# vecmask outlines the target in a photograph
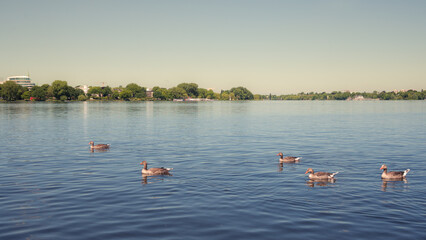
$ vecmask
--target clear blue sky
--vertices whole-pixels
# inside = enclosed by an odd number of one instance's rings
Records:
[[[194,82],[204,88],[212,88],[217,91],[243,85],[255,93],[276,94],[341,90],[362,91],[426,88],[426,1],[405,0],[349,1],[341,0],[327,1],[311,0],[291,1],[211,0],[171,1],[113,0],[84,1],[76,0],[0,0],[0,81],[11,75],[25,75],[29,72],[33,82],[39,85],[63,79],[70,85],[108,85],[113,87],[133,82],[146,87],[160,86],[169,88],[183,82]]]

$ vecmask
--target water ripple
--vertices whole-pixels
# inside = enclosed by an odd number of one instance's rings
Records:
[[[269,102],[230,102],[182,104],[170,103],[81,103],[59,104],[48,103],[22,104],[0,104],[1,119],[0,160],[0,239],[73,239],[77,236],[82,239],[228,239],[330,239],[334,238],[343,239],[424,239],[426,208],[423,161],[426,157],[424,145],[426,141],[426,104],[422,102]],[[393,170],[412,169],[405,181],[381,181],[379,168],[384,162]],[[335,182],[311,182],[304,173],[309,166],[317,171],[339,171]],[[153,167],[174,167],[172,176],[142,176],[140,163],[145,159]],[[303,157],[300,163],[280,165],[276,156],[278,152]],[[111,150],[102,152],[89,152],[88,141],[111,144]]]

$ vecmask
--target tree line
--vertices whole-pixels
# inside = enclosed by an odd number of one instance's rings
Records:
[[[54,99],[63,101],[68,100],[74,100],[78,99],[80,95],[84,95],[83,90],[68,86],[66,81],[55,80],[52,85],[46,84],[39,86],[34,86],[31,88],[27,88],[20,85],[12,81],[7,81],[0,85],[0,95],[2,99],[8,101],[25,100],[29,100],[32,98],[38,101],[44,101],[48,99]]]
[[[95,86],[90,86],[87,95],[80,88],[69,86],[66,81],[56,80],[50,85],[46,84],[30,88],[26,88],[19,85],[12,81],[7,81],[0,85],[0,97],[6,101],[26,100],[43,101],[49,100],[62,101],[84,101],[88,99],[103,100],[167,100],[193,98],[199,98],[217,100],[339,100],[364,99],[391,100],[421,100],[426,99],[426,91],[422,90],[420,91],[412,90],[395,92],[375,91],[371,93],[363,92],[348,92],[334,91],[330,93],[323,92],[319,93],[314,92],[283,95],[268,95],[254,94],[245,87],[235,87],[228,90],[221,90],[220,94],[210,89],[199,88],[197,83],[183,83],[171,88],[162,88],[156,85],[152,90],[152,96],[147,96],[147,89],[135,83],[131,83],[124,87],[121,86],[113,88],[107,86],[103,87]]]
[[[121,86],[113,88],[107,86],[103,87],[95,86],[90,86],[86,95],[79,86],[75,87],[69,86],[66,81],[56,80],[50,85],[45,83],[41,86],[35,86],[31,88],[26,88],[19,85],[12,81],[7,81],[0,85],[0,97],[6,101],[26,100],[41,101],[51,100],[60,101],[84,101],[88,99],[105,100],[167,100],[193,98],[200,98],[216,100],[253,100],[254,96],[246,87],[235,87],[228,90],[222,90],[219,94],[210,89],[199,88],[197,83],[182,83],[169,89],[156,86],[152,89],[152,96],[147,96],[147,89],[135,83],[131,83],[124,87]]]
[[[319,93],[309,92],[311,93],[306,93],[302,92],[297,94],[279,95],[255,95],[254,98],[256,100],[268,99],[269,100],[354,100],[358,99],[371,100],[422,100],[426,99],[426,91],[424,90],[419,91],[413,90],[406,91],[392,91],[388,92],[384,91],[379,92],[374,90],[372,93],[362,92],[348,92],[334,91],[330,93],[323,92]]]

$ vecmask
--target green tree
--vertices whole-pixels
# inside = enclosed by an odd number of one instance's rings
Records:
[[[21,99],[28,100],[29,100],[31,96],[30,91],[27,90],[26,92],[25,90],[21,96]]]
[[[220,99],[221,97],[220,93],[214,93],[214,99]]]
[[[145,98],[146,96],[146,88],[140,86],[135,83],[131,83],[126,86],[127,91],[128,90],[131,91],[132,95],[132,97],[141,98]]]
[[[125,89],[119,93],[119,95],[120,99],[127,100],[128,100],[133,97],[132,93],[133,95],[132,91],[128,90],[129,89]]]
[[[395,97],[395,93],[393,92],[389,92],[383,91],[378,94],[379,99],[384,100],[393,100],[397,97]]]
[[[50,87],[49,90],[53,96],[54,97],[57,99],[61,99],[62,96],[66,96],[67,98],[69,97],[69,93],[68,91],[69,89],[66,81],[56,80],[55,80]]]
[[[135,94],[135,98],[137,98],[142,99],[147,97],[146,90],[144,87],[144,91],[140,92]]]
[[[115,88],[112,90],[111,97],[113,99],[119,99],[120,95],[120,91],[121,91],[123,90],[119,88]]]
[[[239,100],[253,100],[254,98],[253,94],[246,88],[240,86],[240,87],[233,88],[229,91],[234,94],[236,99]]]
[[[182,83],[177,86],[178,87],[184,89],[188,96],[194,98],[198,96],[198,84],[194,83]]]
[[[220,100],[229,100],[229,92],[227,91],[223,91],[220,96]]]
[[[2,98],[6,100],[7,101],[14,101],[19,100],[22,94],[25,90],[23,87],[12,81],[6,81],[6,82],[2,84],[2,88],[1,93]]]
[[[47,93],[46,88],[38,86],[35,86],[31,88],[31,97],[35,98],[36,101],[45,101],[46,99],[46,95]],[[47,87],[48,89],[48,86]]]
[[[79,95],[78,97],[78,101],[86,101],[87,99],[87,97],[83,94],[84,95]]]
[[[44,84],[40,87],[45,91],[46,95],[46,100],[47,98],[51,98],[55,97],[53,95],[53,91],[52,87],[48,84]]]
[[[43,90],[47,92],[48,88],[49,90],[50,85],[48,84],[43,84],[41,87]]]
[[[183,99],[188,97],[187,93],[183,88],[177,87],[173,87],[168,90],[169,94],[169,98],[172,99]]]
[[[335,100],[345,100],[350,97],[350,93],[348,92],[343,92],[343,93],[339,91],[340,92],[335,92],[331,93],[333,94]]]
[[[169,93],[167,89],[165,88],[161,88],[157,86],[156,86],[152,89],[153,93],[153,97],[156,99],[164,100],[169,99]]]
[[[69,86],[68,87],[68,97],[73,100],[79,99],[78,98],[78,96],[83,95],[84,95],[84,91],[80,89]]]
[[[216,99],[216,95],[213,91],[213,89],[212,91],[211,89],[207,91],[206,98],[211,99]]]
[[[202,88],[198,88],[197,93],[198,91],[198,98],[207,98],[208,91],[207,90],[207,89]]]
[[[101,87],[95,86],[90,86],[88,91],[88,95],[89,97],[98,98],[102,96],[102,91]]]
[[[108,99],[111,94],[112,94],[112,90],[109,86],[105,86],[107,87],[103,87],[101,90],[101,93],[103,97],[108,97]]]

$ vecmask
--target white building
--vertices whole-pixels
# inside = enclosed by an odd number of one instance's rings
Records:
[[[29,76],[10,76],[9,78],[8,76],[6,81],[12,81],[24,87],[32,88],[32,87],[36,85],[33,83],[31,83],[31,78],[30,80]]]
[[[152,98],[153,97],[153,93],[152,89],[148,88],[147,87],[146,92],[147,97]]]
[[[87,95],[89,89],[88,85],[80,85],[75,88],[83,90],[83,92]]]

